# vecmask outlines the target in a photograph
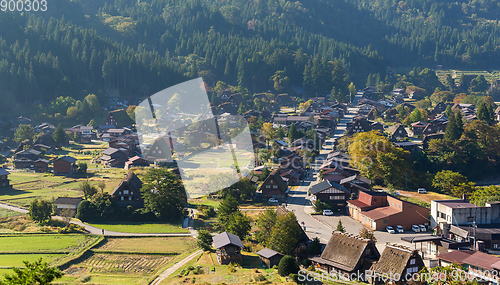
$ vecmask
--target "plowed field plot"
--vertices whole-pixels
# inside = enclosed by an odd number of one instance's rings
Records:
[[[141,274],[151,274],[159,267],[171,260],[173,256],[133,255],[109,254],[94,254],[79,265],[79,266],[86,267],[93,273],[128,273],[136,275]]]

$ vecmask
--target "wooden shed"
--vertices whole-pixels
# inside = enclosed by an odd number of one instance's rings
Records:
[[[231,263],[242,263],[243,259],[241,254],[241,250],[244,246],[241,241],[239,237],[233,234],[227,232],[223,232],[213,237],[213,242],[216,249],[217,259],[220,264],[225,265]]]
[[[285,255],[275,251],[268,248],[265,248],[256,253],[260,256],[261,264],[266,264],[271,269],[274,265],[278,266],[280,261],[284,256]]]

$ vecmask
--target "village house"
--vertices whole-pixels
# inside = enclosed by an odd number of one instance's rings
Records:
[[[128,156],[125,151],[120,150],[115,148],[109,148],[105,150],[101,153],[103,154],[100,159],[102,164],[105,166],[112,167],[118,166],[119,167],[123,167],[125,163],[128,159]]]
[[[62,175],[71,176],[76,172],[77,168],[76,161],[78,160],[74,158],[69,156],[64,156],[59,158],[58,158],[53,161],[53,169],[54,175]]]
[[[258,256],[259,254],[260,260],[262,265],[266,264],[268,268],[271,268],[276,265],[278,267],[279,263],[284,256],[284,254],[282,254],[273,250],[266,248],[263,249],[257,252]]]
[[[54,125],[44,122],[46,123],[43,123],[34,127],[35,131],[38,133],[46,133],[51,134],[55,131],[56,127]]]
[[[121,181],[115,188],[111,193],[111,195],[114,199],[118,207],[123,207],[131,206],[135,208],[140,208],[144,206],[141,194],[141,189],[143,184],[141,180],[136,176],[134,172],[129,172]]]
[[[397,140],[409,137],[408,136],[408,134],[403,125],[399,123],[396,124],[392,126],[388,129],[389,133],[391,139],[396,140]]]
[[[281,106],[286,106],[290,107],[295,105],[295,103],[290,96],[286,93],[282,94],[277,95],[276,100],[277,103]]]
[[[224,232],[217,235],[213,236],[213,242],[216,249],[217,260],[219,264],[224,265],[231,263],[237,263],[241,264],[243,262],[243,258],[241,254],[241,251],[244,247],[239,237],[233,234],[226,232]]]
[[[285,170],[285,171],[280,174],[280,175],[287,184],[291,186],[295,185],[299,185],[300,173],[297,172],[293,170]]]
[[[45,159],[39,159],[35,161],[34,160],[34,164],[35,172],[39,173],[43,173],[48,172],[48,169],[50,161]]]
[[[282,201],[286,198],[288,187],[286,183],[279,174],[278,170],[273,170],[269,175],[264,181],[257,191],[261,193],[263,199],[267,200],[270,198],[274,198]]]
[[[74,217],[76,215],[77,209],[80,204],[83,200],[81,197],[73,198],[75,197],[58,197],[53,203],[56,207],[56,211],[57,215],[61,215],[62,213],[65,209],[69,209],[69,213],[67,213],[70,217]]]
[[[117,128],[129,127],[133,125],[134,121],[130,118],[124,109],[120,109],[118,110],[110,111],[105,118],[101,125],[104,125],[113,126]]]
[[[124,170],[128,170],[134,167],[145,167],[150,165],[149,161],[146,160],[138,156],[134,156],[134,157],[127,159],[129,160],[125,162]]]
[[[397,120],[398,110],[397,112],[396,108],[391,108],[385,112],[385,121],[390,122],[395,122]]]
[[[332,235],[321,255],[310,258],[314,266],[318,269],[327,273],[335,275],[345,274],[346,273],[350,275],[359,272],[364,272],[370,268],[380,257],[380,254],[375,245],[374,241],[369,239],[365,239],[355,235],[337,232],[335,230]],[[359,281],[366,281],[364,273]]]
[[[374,284],[407,284],[411,279],[414,273],[418,273],[421,269],[425,267],[423,260],[418,251],[401,245],[387,243],[378,261],[373,264],[370,269],[370,273],[369,283]]]
[[[169,136],[164,136],[155,140],[153,144],[149,149],[144,157],[148,161],[153,163],[158,162],[172,162],[172,155],[174,143],[173,137]]]
[[[354,200],[347,201],[350,216],[372,230],[383,230],[387,226],[401,225],[404,229],[411,229],[411,225],[429,225],[429,210],[416,204],[400,200],[384,192],[366,191],[359,191],[358,198]]]
[[[444,137],[444,133],[436,133],[432,134],[428,134],[424,135],[424,137],[422,141],[422,146],[424,150],[427,149],[428,145],[431,140],[438,139],[443,139]]]
[[[420,121],[416,122],[411,124],[411,129],[413,133],[413,136],[418,136],[423,134],[424,132],[425,127],[428,125],[427,123]]]
[[[350,176],[343,179],[338,183],[346,189],[352,194],[353,194],[357,197],[358,196],[358,192],[361,190],[365,191],[370,190],[371,184],[372,183],[370,179],[364,177],[358,174],[357,174]]]
[[[11,174],[3,168],[0,167],[0,188],[12,187],[10,186],[10,182],[7,176]]]
[[[358,117],[354,119],[353,119],[352,123],[348,127],[346,133],[348,136],[352,136],[354,134],[362,132],[368,132],[372,130],[371,125],[364,117]]]
[[[314,196],[317,200],[328,203],[331,207],[331,211],[345,213],[346,207],[346,201],[350,198],[351,194],[345,187],[327,180],[326,180],[314,185],[309,188],[309,193]]]

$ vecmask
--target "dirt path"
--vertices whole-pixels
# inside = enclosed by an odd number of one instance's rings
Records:
[[[178,262],[171,267],[167,269],[158,276],[151,284],[152,285],[157,285],[159,284],[165,279],[173,273],[195,257],[203,252],[202,250],[198,250],[182,260]]]

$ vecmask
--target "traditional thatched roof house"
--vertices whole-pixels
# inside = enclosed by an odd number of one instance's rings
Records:
[[[217,259],[219,263],[223,265],[231,263],[242,263],[243,259],[241,254],[241,250],[244,246],[241,241],[239,237],[233,234],[226,232],[224,232],[212,237],[213,242],[216,249]]]
[[[272,171],[259,188],[257,191],[262,193],[262,198],[264,199],[275,198],[282,201],[286,198],[286,192],[288,189],[288,185],[279,174],[277,170]]]
[[[356,133],[364,132],[368,132],[372,130],[371,123],[370,123],[363,117],[356,117],[346,131],[348,136],[351,136]]]
[[[403,125],[399,123],[396,123],[398,124],[392,126],[389,128],[390,136],[391,139],[400,139],[408,137],[408,134]]]
[[[134,122],[128,115],[124,109],[120,109],[118,110],[110,111],[104,120],[101,125],[111,125],[118,128],[128,127],[134,124]]]
[[[277,266],[281,260],[284,256],[284,254],[282,254],[273,250],[266,248],[265,248],[256,253],[259,255],[261,261],[261,265],[266,264],[268,268],[272,268],[275,264]]]
[[[359,271],[363,273],[371,267],[375,261],[379,260],[380,254],[375,246],[375,242],[369,239],[365,239],[354,235],[337,232],[333,232],[331,237],[322,254],[318,257],[314,257],[310,259],[313,263],[314,266],[323,271],[330,273],[344,274],[342,273],[355,274]],[[359,278],[364,279],[364,274]]]
[[[370,270],[372,273],[368,281],[372,284],[388,283],[397,284],[406,284],[407,281],[410,281],[412,274],[420,271],[425,266],[422,258],[418,252],[418,250],[414,250],[404,246],[387,243],[382,254],[377,262],[373,264]],[[406,278],[410,276],[410,280]]]
[[[143,207],[143,201],[141,195],[141,189],[143,184],[141,180],[136,176],[134,172],[129,172],[115,188],[111,194],[114,198],[118,207],[126,207],[130,205],[135,208],[139,208]]]

